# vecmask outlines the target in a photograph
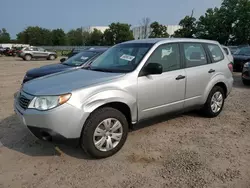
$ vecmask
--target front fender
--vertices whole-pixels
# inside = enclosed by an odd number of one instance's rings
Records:
[[[215,85],[219,83],[224,83],[228,89],[228,83],[225,83],[225,80],[227,80],[223,74],[217,74],[213,76],[210,81],[206,88],[202,98],[203,104],[205,103],[210,92]]]
[[[130,109],[132,123],[137,121],[137,107],[136,98],[126,92],[121,90],[116,90],[114,89],[112,90],[103,91],[93,95],[86,100],[82,107],[84,111],[90,113],[92,112],[99,107],[109,103],[116,102],[120,102],[126,104]]]

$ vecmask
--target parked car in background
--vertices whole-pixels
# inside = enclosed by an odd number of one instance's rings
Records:
[[[0,55],[3,55],[4,48],[2,47],[0,47]]]
[[[250,62],[250,47],[243,47],[239,49],[233,54],[234,60],[234,68],[236,71],[240,71],[241,72],[245,63],[248,62]]]
[[[233,56],[230,50],[227,46],[223,46],[222,45],[223,49],[227,55],[227,56],[230,61],[231,62],[232,62],[233,64],[234,60]]]
[[[228,46],[228,47],[230,50],[233,55],[239,48],[238,46],[237,46]]]
[[[249,62],[245,63],[243,67],[242,74],[242,81],[244,85],[250,85],[250,60]]]
[[[89,65],[93,60],[107,50],[107,48],[98,48],[100,49],[87,50],[80,52],[66,60],[67,59],[60,59],[61,63],[57,64],[54,64],[43,66],[39,68],[32,69],[26,72],[23,82],[24,83],[33,79],[43,76],[51,74],[68,70],[78,69]]]
[[[35,59],[42,58],[49,60],[53,60],[57,58],[57,56],[56,52],[54,52],[48,51],[42,48],[38,47],[37,47],[31,46],[33,47],[26,47],[21,50],[19,57],[23,58],[23,60],[30,61],[31,59]]]
[[[3,52],[2,50],[3,55],[8,56],[9,56],[10,52],[9,54],[10,50],[10,48],[8,47],[3,48]]]
[[[171,39],[150,39],[129,41],[115,45],[98,57],[86,68],[50,75],[25,83],[15,97],[14,108],[20,119],[34,135],[44,140],[55,141],[59,138],[80,140],[80,145],[86,153],[95,158],[109,157],[120,150],[126,141],[129,128],[139,121],[167,113],[184,111],[188,109],[199,108],[209,117],[217,117],[223,109],[225,99],[231,91],[233,83],[232,70],[232,65],[219,43],[213,41],[193,39]],[[172,49],[170,53],[166,55],[166,50]]]

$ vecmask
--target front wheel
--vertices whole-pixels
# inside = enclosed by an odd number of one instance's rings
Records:
[[[126,118],[123,113],[118,110],[108,107],[98,109],[92,113],[84,125],[81,137],[81,146],[85,152],[89,155],[94,158],[105,158],[111,156],[120,150],[124,144],[127,138],[128,132],[128,123]]]
[[[204,114],[208,117],[214,117],[218,116],[221,112],[224,106],[225,94],[224,90],[220,87],[219,86],[215,86],[210,92],[206,102],[202,110],[203,110]]]

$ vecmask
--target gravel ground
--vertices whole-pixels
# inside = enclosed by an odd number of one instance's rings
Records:
[[[233,91],[226,101],[224,110],[219,117],[212,119],[201,117],[194,112],[170,117],[166,116],[157,118],[140,124],[137,129],[130,132],[128,139],[121,151],[109,158],[101,160],[91,160],[78,148],[56,145],[38,140],[18,121],[13,111],[13,93],[18,90],[24,74],[28,69],[51,63],[55,63],[58,61],[36,61],[26,62],[17,58],[7,57],[0,57],[0,157],[0,188],[31,187],[42,188],[51,187],[55,188],[84,187],[126,187],[130,188],[143,187],[168,187],[172,188],[179,187],[223,187],[227,188],[240,187],[250,187],[250,120],[250,89],[242,85],[239,72],[234,74],[235,82]]]

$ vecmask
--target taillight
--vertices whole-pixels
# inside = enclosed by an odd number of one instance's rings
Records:
[[[232,72],[233,72],[233,65],[234,64],[230,63],[228,65],[229,70]]]

